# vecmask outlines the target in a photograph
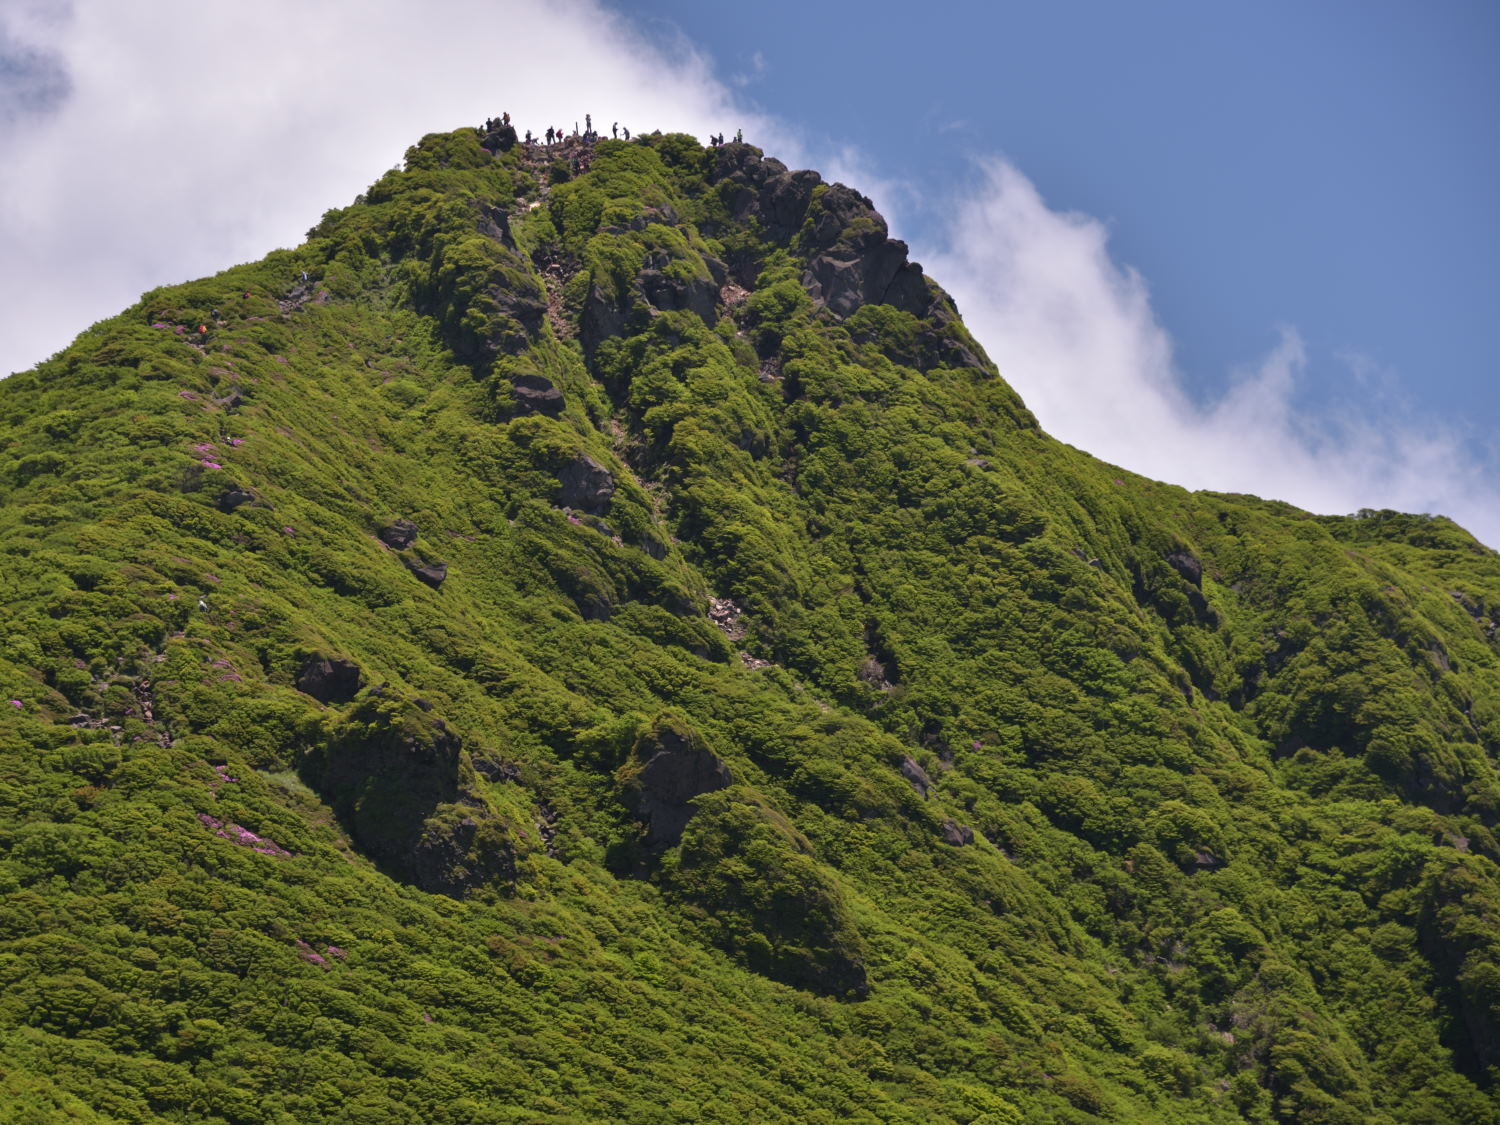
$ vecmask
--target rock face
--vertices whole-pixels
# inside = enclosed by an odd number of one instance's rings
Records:
[[[1201,589],[1203,568],[1200,560],[1190,553],[1185,551],[1174,551],[1166,556],[1167,563],[1184,579],[1194,586]]]
[[[961,825],[950,819],[944,821],[941,826],[942,835],[945,842],[956,847],[971,845],[974,839],[974,834],[972,828],[966,825]]]
[[[498,123],[483,136],[480,142],[482,147],[492,152],[509,152],[518,142],[518,138],[515,128],[511,125],[503,123]]]
[[[393,875],[428,892],[461,897],[477,888],[514,877],[514,857],[504,825],[472,791],[472,773],[458,737],[440,720],[403,698],[371,692],[336,730],[325,746],[309,754],[301,766],[305,779],[329,803],[359,848]]]
[[[650,305],[661,311],[687,310],[696,313],[707,323],[713,323],[719,287],[709,279],[697,277],[686,278],[669,275],[658,269],[646,268],[637,276],[637,283],[641,292]]]
[[[919,317],[926,316],[933,299],[919,265],[908,261],[906,243],[889,238],[885,221],[874,209],[869,199],[841,184],[830,185],[813,204],[811,230],[804,235],[802,249],[808,256],[808,266],[802,280],[815,300],[839,317],[846,317],[865,304],[888,304]]]
[[[931,779],[922,766],[910,757],[904,757],[901,762],[899,768],[902,775],[921,797],[926,798],[933,786]]]
[[[559,489],[557,493],[557,504],[598,515],[606,511],[616,486],[613,476],[599,463],[586,455],[579,455],[560,469],[557,474]]]
[[[561,414],[565,404],[564,396],[550,380],[540,375],[522,374],[511,377],[512,397],[518,414],[539,414],[549,417],[556,417]]]
[[[694,798],[729,786],[734,779],[728,769],[683,722],[664,715],[638,736],[621,777],[626,803],[634,815],[647,823],[647,844],[662,847],[678,844],[686,825],[696,810],[691,803]]]
[[[418,535],[418,526],[413,522],[406,519],[397,519],[390,525],[381,529],[378,533],[378,537],[389,547],[394,550],[404,550],[410,547]]]
[[[435,589],[441,586],[447,576],[447,564],[442,562],[424,563],[409,559],[403,560],[412,574],[425,584]]]
[[[741,143],[732,143],[713,149],[713,166],[708,173],[709,182],[717,184],[726,181],[735,186],[723,194],[734,221],[757,223],[768,239],[778,242],[789,241],[800,229],[815,189],[823,182],[817,172],[808,171],[789,172],[783,163],[773,158],[764,158],[754,147]]]
[[[216,505],[220,511],[228,513],[245,504],[255,500],[255,495],[248,490],[235,486],[231,486],[224,489],[217,498]]]
[[[361,681],[361,669],[356,663],[342,658],[313,655],[306,660],[299,671],[295,680],[297,689],[326,704],[347,702],[358,693]]]

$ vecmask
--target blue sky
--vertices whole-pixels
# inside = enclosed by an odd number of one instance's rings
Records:
[[[1052,207],[1085,212],[1106,221],[1115,257],[1141,271],[1195,393],[1221,388],[1232,370],[1268,350],[1281,323],[1296,326],[1309,350],[1308,396],[1351,377],[1350,365],[1384,373],[1439,415],[1454,409],[1491,433],[1500,428],[1496,338],[1500,312],[1500,4],[1490,2],[1132,3],[1055,0],[1046,4],[874,3],[859,7],[759,1],[752,9],[684,0],[636,0],[626,10],[706,46],[724,74],[746,76],[746,99],[860,148],[882,173],[909,182],[925,203],[940,203],[950,182],[971,177],[975,155],[1002,154],[1031,178]],[[898,200],[908,234],[928,230],[936,211]]]
[[[1500,396],[1492,338],[1500,318],[1500,66],[1500,3],[1454,0],[1219,3],[1054,1],[1044,4],[706,4],[677,0],[261,0],[254,13],[190,0],[5,0],[0,9],[0,319],[0,373],[31,365],[154,286],[190,279],[298,242],[326,208],[347,204],[422,135],[510,110],[522,126],[621,119],[637,130],[729,131],[871,194],[1050,432],[1109,461],[1185,486],[1260,493],[1325,513],[1380,506],[1452,514],[1489,544],[1500,547]]]

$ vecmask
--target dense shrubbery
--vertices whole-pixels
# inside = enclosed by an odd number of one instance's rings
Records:
[[[800,254],[867,245],[879,225],[864,214],[833,230],[819,191],[807,218],[748,206],[758,155],[742,145],[707,153],[682,135],[599,143],[584,174],[484,148],[466,130],[426,137],[355,206],[328,213],[301,249],[161,291],[0,387],[0,636],[0,1097],[17,1121],[340,1121],[1491,1122],[1499,1061],[1500,561],[1446,520],[1381,512],[1323,519],[1250,497],[1191,494],[1105,466],[1044,436],[937,294],[926,316],[872,303],[839,321],[808,294]],[[319,693],[306,677],[313,658],[357,663],[359,694]],[[416,525],[412,543],[381,539],[400,519]]]

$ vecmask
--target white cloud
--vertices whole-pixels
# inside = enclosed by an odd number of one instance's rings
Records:
[[[1277,344],[1255,365],[1239,372],[1219,400],[1201,406],[1189,397],[1174,362],[1171,338],[1156,319],[1142,276],[1110,258],[1105,225],[1091,216],[1050,210],[1030,180],[1006,161],[984,162],[980,187],[952,204],[938,251],[924,256],[930,271],[954,296],[966,323],[1050,433],[1111,462],[1186,487],[1256,493],[1329,514],[1381,507],[1448,514],[1489,544],[1500,544],[1500,491],[1465,436],[1437,422],[1424,421],[1395,397],[1389,376],[1365,356],[1345,355],[1359,393],[1314,414],[1300,405],[1298,391],[1308,369],[1307,351],[1295,328],[1281,327]]]
[[[589,112],[604,129],[617,120],[632,128],[732,133],[742,126],[754,140],[798,147],[785,129],[773,133],[763,117],[737,109],[703,56],[681,37],[646,37],[593,0],[363,0],[359,3],[264,0],[252,9],[184,0],[30,2],[0,15],[0,43],[31,60],[62,59],[72,90],[61,103],[33,111],[1,133],[7,150],[0,174],[0,374],[27,366],[54,352],[90,323],[131,304],[145,289],[202,275],[298,242],[327,208],[349,203],[425,132],[455,128],[508,110],[521,128],[571,127]]]

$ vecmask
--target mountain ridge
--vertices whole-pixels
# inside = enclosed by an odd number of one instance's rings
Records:
[[[1047,437],[864,197],[736,143],[705,148],[681,134],[529,146],[499,128],[429,135],[351,207],[328,212],[300,249],[160,291],[0,388],[0,491],[11,643],[0,661],[8,715],[0,1086],[38,1120],[467,1120],[1302,1121],[1486,1121],[1494,1114],[1500,780],[1500,560],[1448,520],[1386,513],[1317,518],[1275,501],[1175,489],[1102,464]]]

